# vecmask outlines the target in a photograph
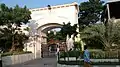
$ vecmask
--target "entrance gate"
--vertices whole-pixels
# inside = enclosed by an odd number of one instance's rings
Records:
[[[46,33],[50,30],[52,29],[61,27],[63,25],[63,21],[66,25],[66,23],[70,22],[72,26],[73,25],[78,23],[78,14],[79,10],[78,6],[79,7],[77,3],[75,1],[74,3],[61,5],[53,6],[48,5],[50,6],[48,7],[40,8],[30,9],[31,13],[31,17],[32,19],[30,21],[31,26],[28,26],[31,28],[30,33],[33,37],[34,36],[36,32],[39,37],[36,43],[37,43],[35,47],[36,47],[35,52],[41,51],[43,51],[39,53],[43,53],[41,55],[45,56],[49,53],[46,52],[48,52],[48,48],[46,44],[47,44],[47,39],[46,41],[47,36]],[[52,53],[49,54],[53,55]],[[44,44],[41,43],[46,43]]]
[[[48,57],[55,57],[56,55],[56,45],[52,45],[42,44],[42,48],[40,49],[42,49],[41,53],[43,58]]]

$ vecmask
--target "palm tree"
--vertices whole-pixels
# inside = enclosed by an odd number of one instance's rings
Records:
[[[63,37],[66,37],[67,35],[71,36],[72,34],[76,35],[77,34],[76,30],[77,28],[77,24],[74,24],[73,27],[69,21],[66,25],[63,21],[63,25],[60,31],[61,32]]]
[[[114,45],[112,44],[118,44],[115,46],[119,46],[118,42],[119,43],[120,42],[119,38],[120,40],[120,23],[118,20],[116,23],[112,20],[108,22],[107,25],[104,25],[103,23],[92,25],[91,25],[87,27],[82,31],[84,33],[81,34],[81,38],[84,39],[88,38],[86,39],[93,38],[95,40],[96,40],[101,43],[102,43],[106,50],[107,49],[111,49]]]
[[[13,32],[13,28],[0,28],[0,43],[1,45],[0,46],[8,51],[10,50],[11,51],[18,50],[22,50],[25,42],[28,38],[28,36],[27,36],[23,33],[19,31],[19,30],[13,33],[12,30]],[[14,39],[14,45],[13,42],[13,37]]]

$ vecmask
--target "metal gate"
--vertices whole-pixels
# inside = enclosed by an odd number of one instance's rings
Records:
[[[41,48],[42,52],[41,50],[42,58],[53,57],[57,56],[56,55],[56,51],[52,51],[53,50],[55,49],[51,49],[51,51],[50,50],[49,45],[45,44],[42,44]]]

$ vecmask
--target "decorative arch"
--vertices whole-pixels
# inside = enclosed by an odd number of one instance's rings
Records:
[[[56,28],[61,28],[62,26],[62,24],[54,23],[47,23],[49,24],[45,24],[37,28],[37,31],[40,31],[45,33],[50,30]]]

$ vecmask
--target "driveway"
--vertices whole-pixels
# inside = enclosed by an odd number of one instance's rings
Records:
[[[56,57],[52,57],[48,58],[43,58],[34,60],[24,63],[10,66],[5,66],[8,67],[57,67],[57,61]]]

